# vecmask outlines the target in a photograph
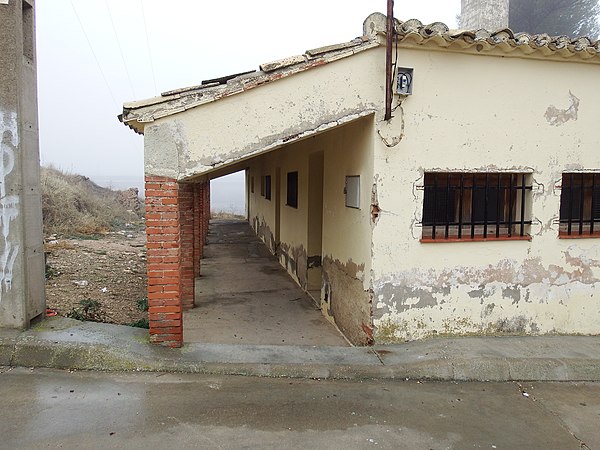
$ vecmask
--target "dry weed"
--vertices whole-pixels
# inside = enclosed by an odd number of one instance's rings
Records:
[[[90,235],[103,233],[129,222],[140,220],[138,216],[120,203],[119,191],[115,191],[98,186],[88,178],[80,175],[68,174],[51,167],[44,167],[41,172],[42,204],[44,231],[47,235],[54,233],[69,235]]]

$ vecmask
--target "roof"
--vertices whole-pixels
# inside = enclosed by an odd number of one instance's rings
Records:
[[[347,42],[309,50],[303,54],[261,64],[258,71],[249,71],[204,81],[199,85],[163,92],[160,97],[126,103],[118,119],[139,133],[143,133],[144,124],[240,93],[283,78],[333,62],[382,45],[386,31],[386,16],[380,13],[372,13],[364,22],[362,36]],[[425,25],[415,18],[404,22],[395,19],[395,30],[398,47],[433,48],[482,53],[501,53],[530,58],[550,58],[571,61],[600,63],[600,41],[593,41],[586,37],[573,39],[565,36],[552,37],[546,34],[530,35],[526,33],[515,33],[507,28],[494,31],[482,30],[451,30],[445,23],[437,22]]]
[[[345,58],[380,45],[376,37],[362,36],[347,42],[308,50],[302,55],[294,56],[266,63],[260,65],[259,70],[240,73],[215,79],[202,81],[200,85],[178,89],[162,93],[160,97],[126,103],[123,107],[123,114],[118,118],[123,122],[139,133],[143,132],[143,124],[233,95],[249,90],[273,81]]]
[[[459,48],[466,48],[475,47],[477,51],[500,50],[508,53],[518,51],[524,56],[532,55],[539,57],[546,57],[550,56],[576,60],[588,60],[595,59],[595,63],[600,63],[600,40],[594,41],[587,37],[571,38],[567,36],[551,36],[547,34],[540,34],[532,35],[525,33],[516,33],[508,28],[492,31],[482,29],[476,30],[450,30],[448,26],[440,22],[425,25],[415,19],[404,22],[395,21],[395,30],[400,42],[405,43],[424,44],[431,43],[444,48],[454,47]]]

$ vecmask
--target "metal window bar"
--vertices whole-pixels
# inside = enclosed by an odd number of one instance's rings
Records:
[[[569,179],[569,204],[568,225],[568,235],[571,235],[572,231],[572,227],[573,207],[573,193],[574,179],[574,175],[575,174],[571,173]]]
[[[496,225],[496,238],[499,238],[500,234],[500,225],[501,207],[502,201],[501,203],[501,198],[504,198],[503,192],[501,189],[501,177],[499,173],[497,176],[497,192]]]
[[[462,238],[463,216],[463,209],[464,187],[464,175],[462,174],[461,173],[460,180],[459,204],[459,208],[458,231],[458,239]]]
[[[424,228],[431,227],[430,239],[436,240],[442,236],[444,240],[456,238],[464,240],[463,229],[466,225],[470,227],[469,239],[494,237],[500,238],[504,232],[507,237],[512,237],[515,231],[521,237],[525,237],[526,225],[531,225],[531,220],[526,220],[526,213],[527,191],[532,191],[532,186],[527,185],[527,179],[525,174],[497,174],[495,178],[487,173],[482,177],[477,174],[455,173],[433,173],[426,177],[425,194],[429,199],[433,209],[423,223]],[[471,200],[467,203],[465,198],[466,192],[470,192]],[[483,190],[483,206],[481,202],[481,194],[475,194]],[[444,232],[438,236],[438,229],[443,228]],[[483,220],[477,218],[483,211]],[[424,237],[430,234],[424,229]],[[497,195],[491,195],[495,188]],[[490,233],[490,226],[496,231]],[[521,190],[521,197],[516,197]],[[491,199],[495,198],[495,206]],[[517,215],[517,206],[520,214]],[[465,181],[470,180],[470,185]]]
[[[433,181],[433,203],[434,207],[433,214],[432,235],[432,239],[436,240],[436,227],[437,203],[437,174],[434,174]]]
[[[475,239],[475,219],[474,215],[475,207],[475,186],[476,182],[475,178],[475,174],[472,175],[471,196],[471,216],[470,214],[471,220],[471,239]]]
[[[484,212],[483,237],[487,239],[488,219],[488,214],[489,192],[488,188],[489,184],[489,175],[487,172],[485,175],[484,199]]]
[[[513,211],[514,203],[513,199],[514,185],[514,175],[510,173],[509,194],[509,199],[508,222],[508,236],[512,238],[512,233],[513,229],[512,225],[513,219]]]
[[[526,186],[525,177],[522,173],[521,177],[522,181],[521,190],[521,207],[520,236],[522,237],[524,236],[525,224],[525,212],[526,190]]]
[[[444,229],[444,239],[448,239],[448,237],[450,230],[450,175],[449,173],[446,177],[446,225]]]
[[[594,234],[595,209],[596,207],[595,203],[596,197],[595,192],[596,194],[596,176],[595,172],[592,176],[591,197],[591,204],[590,225],[590,235]]]
[[[581,235],[583,234],[584,212],[585,194],[585,186],[584,175],[582,172],[580,175],[581,188],[580,186],[580,197],[579,226],[578,231],[580,236]]]

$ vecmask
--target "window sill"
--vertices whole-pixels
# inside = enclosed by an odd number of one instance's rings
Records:
[[[476,236],[473,238],[468,237],[464,238],[450,237],[446,239],[442,237],[437,239],[429,238],[421,238],[420,242],[425,244],[432,243],[452,243],[475,242],[500,241],[530,241],[533,239],[529,234],[524,236],[510,236],[490,237]]]
[[[558,237],[560,238],[558,239],[583,239],[596,238],[600,238],[600,232],[596,232],[592,234],[587,233],[581,234],[570,234],[570,235],[565,232],[564,233],[560,232]]]

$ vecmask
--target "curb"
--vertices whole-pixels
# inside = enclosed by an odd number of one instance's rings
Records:
[[[600,337],[553,336],[549,337],[443,338],[384,347],[326,347],[189,344],[180,349],[170,349],[150,344],[145,330],[116,325],[77,322],[69,319],[53,319],[27,332],[0,332],[0,366],[12,366],[85,370],[165,372],[323,379],[414,379],[448,381],[600,381]]]

